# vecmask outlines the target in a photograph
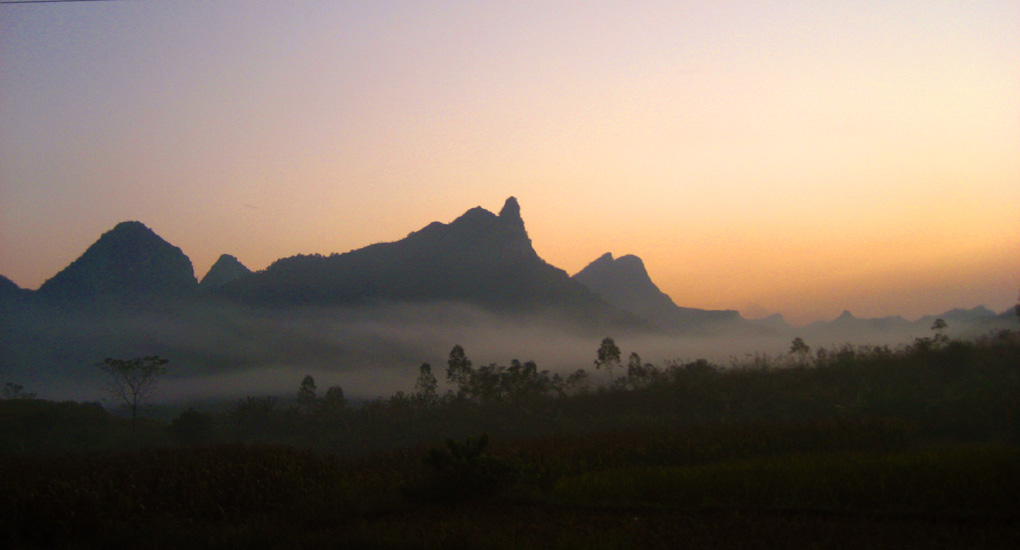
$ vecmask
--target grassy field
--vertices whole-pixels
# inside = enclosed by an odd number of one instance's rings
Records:
[[[0,483],[0,529],[5,547],[171,547],[188,546],[236,548],[339,547],[422,548],[584,548],[685,547],[702,548],[759,547],[1010,548],[1020,541],[1020,447],[1004,444],[913,444],[876,441],[874,422],[832,424],[842,436],[803,452],[801,439],[817,437],[818,425],[755,427],[759,442],[749,441],[738,450],[716,450],[718,459],[690,455],[690,448],[711,447],[721,436],[734,437],[736,430],[631,433],[621,449],[613,449],[614,434],[562,440],[552,453],[553,438],[502,444],[443,472],[429,465],[425,448],[408,449],[359,458],[342,458],[282,446],[234,445],[43,457],[7,457],[0,460],[5,475]],[[491,482],[493,460],[512,474]],[[593,442],[606,453],[592,458],[586,451]],[[854,437],[864,450],[848,450]]]

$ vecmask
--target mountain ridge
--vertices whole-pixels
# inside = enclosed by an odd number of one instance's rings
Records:
[[[182,250],[166,241],[139,221],[124,221],[104,233],[79,257],[40,286],[35,295],[47,301],[69,301],[160,296],[179,296],[193,293],[198,287],[191,261]]]
[[[473,207],[449,223],[433,222],[397,241],[373,244],[341,254],[292,256],[278,260],[265,269],[218,287],[217,292],[232,299],[265,305],[349,305],[388,301],[461,301],[495,310],[515,313],[548,310],[564,312],[571,316],[607,319],[620,316],[618,312],[582,285],[570,279],[566,272],[546,262],[537,255],[526,231],[516,198],[509,197],[497,215],[481,207]]]

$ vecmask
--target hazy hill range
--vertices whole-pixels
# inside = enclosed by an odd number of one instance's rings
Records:
[[[912,322],[898,315],[879,318],[859,318],[847,310],[831,321],[818,321],[802,327],[791,327],[778,314],[752,322],[780,334],[791,336],[800,336],[814,345],[830,345],[854,342],[881,344],[911,341],[916,338],[933,336],[932,327],[936,319],[942,319],[948,325],[944,332],[949,337],[970,338],[1005,329],[1015,329],[1016,317],[1010,310],[999,315],[981,305],[968,310],[957,308],[939,314],[925,316]]]
[[[334,377],[355,395],[375,395],[410,389],[416,367],[425,360],[439,365],[454,343],[463,345],[481,361],[536,359],[542,367],[565,371],[588,365],[602,336],[613,335],[627,351],[639,351],[647,361],[675,359],[679,353],[716,360],[756,351],[784,353],[794,335],[802,337],[814,348],[849,342],[891,344],[929,335],[936,316],[949,323],[948,336],[968,336],[1016,326],[1013,313],[998,315],[986,309],[955,310],[911,322],[901,318],[860,319],[847,312],[833,321],[792,328],[779,315],[755,322],[742,319],[736,311],[713,311],[678,306],[652,282],[640,257],[603,255],[572,277],[538,257],[526,232],[518,202],[511,196],[497,215],[477,206],[449,223],[434,222],[396,242],[375,244],[342,254],[295,256],[278,260],[264,270],[252,272],[232,256],[222,255],[198,284],[189,257],[140,222],[122,222],[104,234],[79,257],[33,292],[0,276],[0,382],[12,381],[49,398],[97,399],[95,365],[106,357],[131,357],[156,354],[170,357],[181,394],[231,392],[235,395],[274,391],[267,379],[289,388],[310,371]]]

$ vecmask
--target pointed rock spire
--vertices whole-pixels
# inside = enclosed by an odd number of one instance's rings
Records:
[[[504,205],[498,215],[499,219],[506,225],[522,230],[524,229],[524,223],[521,216],[519,203],[515,197],[511,196],[506,200]]]

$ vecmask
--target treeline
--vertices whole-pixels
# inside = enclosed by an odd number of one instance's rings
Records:
[[[187,410],[168,424],[140,418],[137,427],[94,404],[50,403],[20,395],[0,401],[0,452],[17,454],[161,445],[187,445],[226,442],[264,442],[353,455],[391,448],[429,444],[486,433],[497,439],[642,428],[691,427],[730,424],[819,421],[875,417],[897,420],[924,437],[970,440],[1020,441],[1020,336],[1007,332],[970,341],[949,340],[936,331],[936,335],[893,350],[886,346],[846,346],[813,350],[800,339],[794,341],[788,354],[780,356],[753,355],[724,366],[701,359],[652,365],[633,352],[625,363],[611,338],[603,340],[594,363],[598,375],[583,369],[564,377],[541,369],[533,361],[475,366],[461,345],[451,349],[444,374],[448,389],[443,392],[430,364],[421,365],[413,391],[355,404],[348,401],[339,385],[321,392],[310,375],[300,382],[292,399],[249,396],[222,412]]]

